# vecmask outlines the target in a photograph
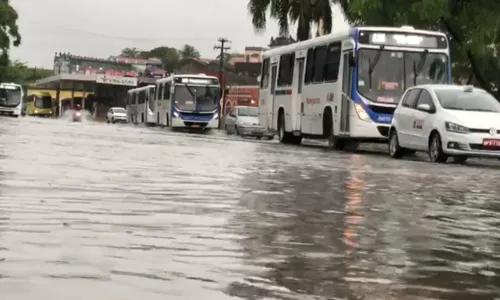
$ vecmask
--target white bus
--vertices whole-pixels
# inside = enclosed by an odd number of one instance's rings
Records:
[[[135,88],[128,91],[126,104],[127,116],[127,122],[131,122],[136,124],[143,123],[147,125],[155,125],[157,122],[155,113],[156,109],[155,94],[155,85],[150,85],[142,87]]]
[[[208,130],[218,128],[220,109],[221,105],[220,100],[221,96],[219,80],[213,76],[208,76],[204,74],[193,75],[189,74],[178,75],[172,74],[171,76],[157,80],[156,85],[156,105],[157,109],[156,114],[156,118],[158,125],[168,127],[175,129],[187,128]]]
[[[6,115],[14,117],[19,117],[21,114],[23,103],[24,94],[22,86],[18,84],[12,83],[0,83],[0,115]]]
[[[387,142],[388,131],[396,105],[406,88],[419,84],[430,83],[451,83],[451,68],[448,39],[443,32],[416,30],[411,26],[400,27],[359,27],[343,29],[324,36],[270,50],[264,53],[260,86],[259,116],[261,124],[278,133],[280,142],[300,145],[302,138],[319,139],[328,139],[330,148],[342,149],[348,141],[355,148],[359,142]]]

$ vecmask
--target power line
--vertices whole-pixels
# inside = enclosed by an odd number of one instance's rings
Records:
[[[143,38],[133,37],[127,37],[114,35],[110,35],[93,32],[71,28],[53,25],[51,24],[47,24],[30,21],[31,24],[37,25],[36,29],[40,28],[37,26],[45,26],[45,27],[57,29],[65,31],[78,33],[86,35],[90,35],[102,38],[118,40],[137,42],[152,42],[161,40],[180,41],[204,41],[213,40],[213,38],[186,37],[147,37]]]
[[[224,38],[219,38],[218,41],[220,44],[214,46],[214,50],[220,50],[219,64],[219,75],[220,85],[222,90],[225,91],[225,84],[223,76],[224,60],[224,53],[225,51],[230,49],[230,47],[224,45],[231,42],[228,39]],[[224,97],[222,98],[224,98],[222,102],[223,107],[221,115],[219,117],[219,129],[221,129],[222,125],[222,116],[225,115],[226,103],[225,98],[225,94],[227,93],[223,92],[225,93],[221,93]]]

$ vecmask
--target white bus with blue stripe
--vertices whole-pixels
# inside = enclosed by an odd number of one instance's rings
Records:
[[[153,111],[156,111],[155,102],[155,85],[148,85],[141,87],[135,88],[128,91],[126,104],[127,116],[127,121],[133,123],[138,124],[142,123],[149,126],[155,125],[157,123],[156,116]]]
[[[0,115],[5,115],[15,117],[19,117],[21,114],[23,103],[24,96],[24,92],[22,86],[18,84],[14,83],[0,83]]]
[[[157,104],[156,119],[158,125],[175,129],[193,129],[208,130],[218,128],[220,109],[221,105],[220,100],[221,94],[219,81],[216,77],[203,74],[194,75],[188,74],[174,75],[157,80],[156,85],[156,94]]]
[[[418,30],[408,26],[398,27],[358,27],[342,29],[317,38],[269,50],[264,53],[260,84],[259,115],[261,124],[277,132],[281,143],[301,144],[302,138],[317,139],[328,139],[330,147],[340,149],[347,144],[356,145],[360,142],[386,142],[394,110],[406,88],[419,84],[442,83],[451,83],[451,68],[449,44],[446,35],[442,32]]]

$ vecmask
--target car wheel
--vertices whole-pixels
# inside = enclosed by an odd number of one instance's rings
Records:
[[[389,146],[389,153],[390,157],[398,159],[403,157],[404,151],[400,146],[397,131],[393,129],[390,134],[388,146]]]
[[[431,162],[438,163],[446,163],[447,159],[447,155],[443,152],[441,139],[439,133],[435,132],[436,133],[433,133],[429,141],[429,157]]]
[[[274,136],[269,136],[268,135],[267,140],[273,140],[274,138]]]

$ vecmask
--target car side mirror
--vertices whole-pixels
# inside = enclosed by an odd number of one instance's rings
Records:
[[[428,104],[419,104],[417,107],[417,109],[425,112],[431,113],[432,111],[432,107]]]

